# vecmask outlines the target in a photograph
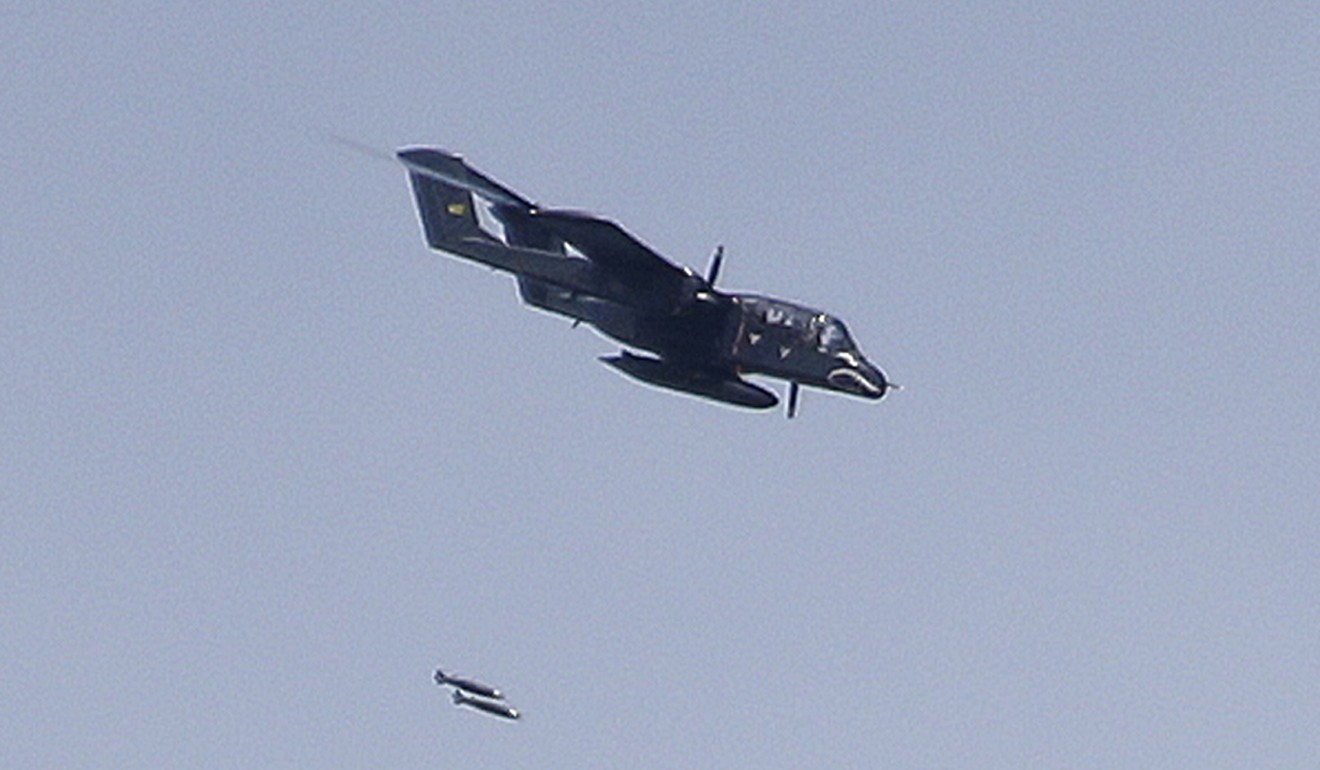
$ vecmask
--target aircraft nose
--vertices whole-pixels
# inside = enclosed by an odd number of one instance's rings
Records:
[[[837,368],[829,374],[828,381],[834,388],[872,399],[883,398],[890,386],[882,371],[867,360],[849,360],[850,366]]]
[[[883,371],[873,364],[868,361],[863,368],[864,376],[868,384],[875,389],[874,394],[869,394],[871,398],[880,399],[885,396],[890,385]]]

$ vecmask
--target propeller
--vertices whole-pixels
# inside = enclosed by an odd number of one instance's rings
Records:
[[[385,161],[392,165],[397,161],[391,154],[357,141],[331,133],[325,135],[329,141],[363,155]]]
[[[716,249],[714,253],[708,270],[707,281],[708,285],[713,287],[718,276],[722,263],[724,251],[722,243]]]
[[[800,387],[798,381],[790,381],[787,408],[787,419],[793,419],[796,413]]]

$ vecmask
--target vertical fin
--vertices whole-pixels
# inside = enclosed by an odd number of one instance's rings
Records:
[[[410,180],[416,199],[419,216],[427,243],[433,248],[443,249],[446,243],[457,241],[469,237],[489,237],[479,226],[471,193],[422,174],[410,173]]]

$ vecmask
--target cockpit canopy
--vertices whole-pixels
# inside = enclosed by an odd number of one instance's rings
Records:
[[[745,315],[767,328],[784,330],[809,343],[822,353],[855,352],[857,348],[843,322],[834,317],[820,311],[783,301],[756,295],[738,295],[733,298],[743,309]]]
[[[856,346],[843,323],[837,319],[824,314],[819,314],[813,318],[813,324],[817,329],[817,344],[822,351],[831,353],[856,350]]]

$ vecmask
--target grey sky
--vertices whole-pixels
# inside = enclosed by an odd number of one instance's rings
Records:
[[[1087,6],[767,3],[745,10],[705,3],[411,4],[377,12],[354,4],[125,4],[0,11],[0,614],[0,767],[295,767],[722,768],[1316,767],[1320,762],[1320,414],[1320,13],[1310,3]],[[799,420],[727,409],[636,385],[595,362],[612,343],[517,304],[511,280],[425,250],[402,169],[343,150],[330,133],[389,150],[408,143],[446,146],[530,199],[606,213],[670,258],[702,268],[716,243],[727,245],[723,284],[793,298],[843,316],[866,353],[907,389],[877,404],[806,391]],[[454,709],[429,677],[438,664],[500,685],[526,716],[517,725]]]

